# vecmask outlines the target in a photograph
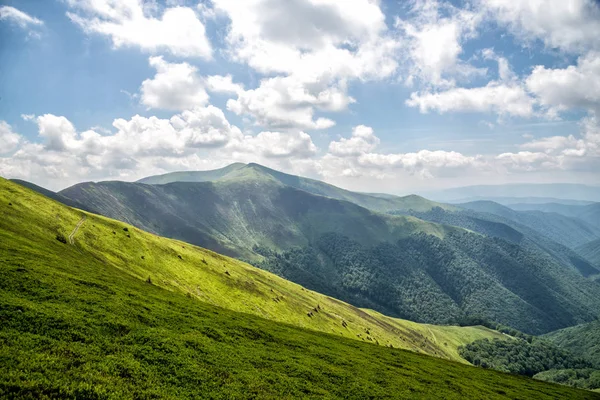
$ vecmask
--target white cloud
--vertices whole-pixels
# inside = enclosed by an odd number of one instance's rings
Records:
[[[6,20],[15,23],[22,28],[25,28],[33,26],[40,26],[44,24],[41,20],[31,16],[28,14],[13,7],[9,6],[0,6],[0,20]]]
[[[167,51],[176,56],[183,57],[198,57],[206,59],[212,59],[212,47],[206,35],[205,25],[198,18],[193,9],[185,7],[176,7],[166,8],[159,19],[152,15],[156,7],[148,7],[149,3],[144,3],[140,0],[66,0],[76,12],[67,12],[67,16],[87,33],[94,33],[110,37],[115,48],[136,46],[145,51],[153,53],[160,51]]]
[[[541,40],[548,48],[555,48],[570,52],[581,52],[590,49],[600,49],[600,7],[595,0],[566,0],[562,1],[552,0],[478,0],[479,4],[487,11],[489,17],[504,25],[519,38],[526,41]]]
[[[485,73],[485,69],[478,69],[459,59],[463,51],[462,42],[476,36],[476,29],[481,20],[481,14],[464,9],[458,9],[447,3],[441,3],[436,0],[415,0],[408,19],[397,19],[395,24],[404,34],[411,64],[409,66],[409,82],[413,81],[414,76],[419,77],[425,85],[442,86],[454,86],[456,78],[467,79],[473,75],[481,75]]]
[[[234,141],[229,145],[227,150],[237,153],[252,155],[250,157],[263,157],[269,159],[276,158],[308,158],[313,156],[317,153],[317,148],[308,134],[304,132],[290,132],[286,133],[278,132],[264,131],[255,136],[246,135],[238,141]]]
[[[534,171],[548,169],[554,169],[560,167],[560,159],[542,152],[521,151],[516,153],[503,153],[497,156],[496,160],[506,167],[511,171]]]
[[[591,52],[578,59],[577,64],[563,69],[553,69],[542,66],[536,66],[526,81],[527,88],[537,96],[542,105],[556,111],[577,108],[600,111],[600,52]]]
[[[204,87],[204,83],[197,74],[197,68],[187,63],[168,63],[160,55],[149,59],[150,65],[156,69],[157,73],[153,78],[144,80],[140,88],[141,94],[141,102],[148,107],[155,108],[175,110],[183,110],[206,105],[209,99],[209,97]]]
[[[330,111],[339,111],[345,109],[349,103],[355,100],[345,95],[345,88],[328,86],[316,82],[312,84],[300,81],[292,77],[276,77],[263,80],[258,88],[239,92],[237,99],[230,99],[227,103],[227,109],[239,115],[251,115],[255,120],[257,125],[278,129],[325,129],[334,125],[334,121],[324,118],[314,119],[315,108]]]
[[[364,125],[360,125],[353,128],[352,135],[350,139],[342,138],[338,141],[332,141],[329,145],[329,153],[339,157],[358,156],[361,154],[369,152],[375,149],[380,142],[379,138],[376,137],[372,128]]]
[[[419,107],[420,112],[425,113],[434,110],[440,113],[453,112],[492,112],[497,114],[524,117],[529,117],[533,115],[535,102],[519,84],[505,84],[492,81],[483,87],[469,88],[454,88],[443,92],[433,93],[412,93],[406,104],[411,107]]]
[[[13,132],[11,126],[6,122],[0,119],[0,154],[6,154],[11,152],[16,149],[21,140],[21,136],[17,133]]]
[[[236,62],[246,63],[258,72],[270,76],[261,80],[259,88],[238,92],[238,99],[229,101],[228,109],[240,115],[247,115],[253,118],[257,124],[268,129],[324,129],[332,126],[334,122],[325,118],[313,118],[317,110],[337,112],[345,109],[355,100],[347,94],[348,84],[353,80],[363,81],[390,77],[396,71],[398,43],[392,38],[385,23],[385,16],[377,3],[369,0],[351,0],[344,2],[333,0],[316,1],[296,0],[251,0],[242,2],[230,0],[214,0],[215,10],[230,19],[226,53]]]
[[[219,93],[234,94],[238,94],[244,90],[244,86],[242,84],[234,83],[231,75],[222,76],[220,75],[214,75],[206,77],[206,86],[209,91]]]

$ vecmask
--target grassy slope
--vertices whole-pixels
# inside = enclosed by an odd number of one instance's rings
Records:
[[[251,173],[257,173],[268,176],[282,184],[314,194],[320,195],[340,200],[350,201],[363,207],[382,212],[397,210],[405,210],[426,211],[438,206],[453,211],[456,207],[431,201],[422,197],[414,195],[401,197],[390,195],[373,195],[348,191],[320,181],[287,174],[256,164],[250,164],[246,165],[237,163],[218,170],[205,171],[176,172],[142,179],[137,182],[149,184],[163,184],[175,182],[203,182],[233,179]]]
[[[278,289],[277,278],[222,257],[178,242],[153,236],[129,227],[126,234],[121,223],[89,214],[74,238],[75,245],[64,244],[54,239],[57,232],[67,236],[80,219],[82,212],[65,207],[14,184],[0,179],[0,273],[0,316],[3,322],[0,331],[0,397],[9,398],[274,398],[432,398],[597,398],[591,393],[466,366],[452,362],[290,326],[218,307],[185,295],[183,280],[168,282],[167,269],[182,277],[204,269],[207,281],[212,274],[202,258],[216,270],[210,282],[197,282],[199,287],[210,292],[211,284],[228,286],[229,306],[246,302],[242,294],[249,290],[255,292],[261,287],[253,278],[235,277],[239,273],[253,271]],[[154,284],[144,282],[148,268]],[[299,289],[298,296],[319,296]],[[401,322],[389,319],[390,323],[406,330]],[[276,305],[292,304],[292,299],[284,299]],[[219,270],[225,264],[230,276]],[[325,316],[326,309],[310,321]],[[441,330],[436,337],[451,333]],[[337,311],[335,304],[323,303]]]
[[[562,329],[543,336],[560,347],[564,348],[579,356],[587,359],[594,363],[596,367],[600,368],[600,321],[595,321],[588,323]]]
[[[461,328],[420,324],[370,315],[347,304],[305,289],[298,285],[239,261],[178,241],[155,236],[123,223],[87,213],[87,218],[75,236],[75,247],[85,255],[122,270],[143,281],[149,277],[154,284],[169,290],[189,295],[211,304],[277,321],[359,340],[376,342],[382,345],[403,348],[464,362],[456,352],[457,346],[482,338],[502,337],[499,333],[480,327]],[[3,180],[0,187],[4,195],[0,199],[2,208],[6,208],[6,215],[0,225],[8,232],[16,227],[22,232],[23,226],[36,224],[47,229],[36,232],[30,239],[34,241],[51,238],[50,243],[54,248],[62,246],[54,237],[58,231],[66,238],[84,213],[63,206]],[[437,341],[436,337],[445,337],[447,345]],[[12,201],[13,206],[5,206]]]

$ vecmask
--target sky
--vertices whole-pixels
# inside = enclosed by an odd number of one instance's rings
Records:
[[[463,1],[413,0],[403,1],[357,0],[0,0],[0,177],[25,179],[56,191],[82,181],[131,180],[171,171],[216,169],[234,162],[255,162],[289,173],[312,177],[353,190],[405,194],[418,191],[479,184],[568,182],[600,185],[600,2],[596,0],[479,0]]]

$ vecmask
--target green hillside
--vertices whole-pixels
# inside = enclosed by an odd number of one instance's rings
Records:
[[[558,261],[539,248],[527,248],[468,232],[463,229],[431,223],[409,216],[395,216],[376,213],[352,203],[309,193],[283,184],[261,168],[241,167],[214,182],[177,182],[161,185],[118,182],[82,183],[60,193],[96,209],[104,215],[127,222],[149,231],[189,242],[249,261],[253,264],[306,287],[361,307],[373,309],[395,317],[436,324],[456,324],[473,317],[481,317],[533,334],[543,333],[589,321],[600,315],[600,286],[583,278],[580,272],[587,265],[593,275],[598,270],[584,261],[580,268]]]
[[[592,322],[571,327],[552,332],[544,336],[545,338],[562,348],[566,349],[579,356],[590,360],[596,367],[600,369],[600,321],[597,320]]]
[[[109,399],[148,398],[293,398],[312,397],[335,398],[455,398],[474,397],[497,398],[599,398],[592,393],[490,371],[344,337],[362,317],[367,319],[369,333],[362,334],[383,341],[377,332],[378,326],[389,324],[398,332],[431,330],[433,341],[452,349],[460,338],[495,337],[489,330],[419,326],[358,310],[304,289],[247,265],[183,243],[157,237],[122,223],[69,208],[8,181],[0,180],[0,260],[0,314],[3,322],[0,331],[0,398],[86,398]],[[311,305],[317,300],[320,309],[305,317],[309,330],[220,307],[214,304],[261,314],[256,308],[267,303],[285,307],[290,318],[294,304],[304,312],[304,301]],[[311,322],[334,319],[335,331],[330,334],[315,332]],[[228,287],[221,297],[216,296],[222,286]],[[344,310],[351,312],[345,320]]]
[[[253,174],[259,174],[272,179],[286,186],[302,190],[306,192],[341,200],[349,201],[372,210],[385,212],[396,210],[407,210],[426,211],[436,206],[455,211],[456,207],[434,202],[416,195],[402,197],[390,195],[359,193],[345,190],[317,180],[286,174],[254,163],[244,164],[236,163],[217,170],[177,172],[144,178],[138,181],[139,183],[152,184],[163,184],[177,182],[201,182],[236,179]]]
[[[498,237],[516,244],[535,252],[541,252],[551,257],[557,262],[578,272],[585,277],[592,277],[600,272],[600,268],[582,256],[575,250],[555,241],[548,236],[543,224],[533,225],[536,229],[523,223],[517,212],[513,215],[503,215],[493,214],[493,210],[504,210],[501,205],[491,203],[491,207],[486,208],[491,212],[484,212],[467,209],[459,211],[449,211],[438,208],[425,212],[402,212],[403,215],[410,215],[427,221],[460,227],[492,237]],[[562,232],[562,238],[568,238],[573,232],[565,228]]]
[[[416,351],[464,362],[457,353],[457,347],[474,340],[487,337],[502,337],[500,333],[481,327],[464,328],[418,324],[408,321],[384,318],[315,292],[307,290],[298,285],[239,261],[181,242],[155,236],[123,223],[68,208],[3,180],[2,191],[6,192],[5,203],[12,202],[11,206],[2,206],[8,212],[16,212],[14,221],[6,220],[0,224],[7,234],[16,228],[38,223],[47,228],[43,238],[55,239],[56,235],[69,239],[69,234],[79,221],[83,221],[73,239],[74,246],[89,257],[99,260],[142,280],[150,279],[154,285],[190,296],[211,304],[277,321],[324,332],[332,332],[349,338]],[[58,240],[50,240],[54,247],[61,245]],[[37,241],[42,238],[36,237],[30,241]],[[444,346],[438,339],[443,338]]]
[[[597,239],[582,245],[576,248],[577,253],[591,262],[595,265],[600,269],[600,239]]]

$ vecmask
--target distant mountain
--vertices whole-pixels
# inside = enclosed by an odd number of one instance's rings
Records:
[[[487,185],[470,186],[448,189],[427,193],[426,196],[435,200],[445,202],[454,202],[458,200],[470,199],[487,200],[502,198],[529,198],[534,197],[599,202],[600,200],[600,187],[577,184],[544,184],[529,183],[523,184]],[[521,203],[524,201],[511,201],[514,203]]]
[[[254,163],[246,164],[236,163],[220,169],[208,171],[198,171],[176,172],[163,175],[147,177],[138,181],[138,183],[153,184],[163,184],[175,182],[207,182],[236,180],[243,179],[250,174],[258,173],[288,187],[299,189],[309,193],[329,197],[335,199],[349,201],[369,209],[382,212],[398,210],[408,210],[425,211],[435,207],[440,207],[446,209],[456,209],[453,206],[437,203],[416,195],[412,195],[400,197],[387,194],[372,194],[353,192],[316,180],[287,174]]]
[[[509,207],[515,210],[522,211],[532,210],[559,214],[570,217],[577,218],[589,224],[600,226],[600,203],[595,202],[585,205],[568,205],[556,203],[534,204],[518,204],[510,205]]]
[[[585,258],[591,262],[599,268],[600,268],[600,239],[597,239],[582,245],[576,248],[576,250],[581,256]]]
[[[569,232],[564,232],[565,238],[559,238],[561,244],[552,239],[542,230],[536,230],[548,224],[533,225],[534,229],[519,220],[518,215],[501,216],[490,212],[476,211],[469,209],[464,209],[460,211],[450,211],[439,209],[434,209],[427,212],[402,212],[402,214],[414,216],[427,221],[461,227],[491,237],[501,238],[535,252],[541,253],[551,257],[557,262],[579,272],[586,277],[592,277],[600,273],[600,269],[575,251],[561,243],[568,242]],[[487,211],[502,210],[502,206],[497,204],[487,208]],[[552,226],[552,231],[556,231],[557,227]],[[486,210],[485,206],[479,208]],[[524,222],[528,222],[526,217]]]
[[[586,205],[594,203],[594,201],[577,200],[569,199],[562,199],[547,197],[504,197],[482,196],[472,197],[448,201],[449,204],[456,204],[480,201],[490,201],[507,206],[511,208],[515,205],[518,207],[524,206],[523,210],[531,210],[525,205],[534,205],[550,203],[554,203],[566,205]]]
[[[600,223],[597,224],[591,216],[586,219],[563,215],[556,213],[533,210],[527,211],[516,211],[508,207],[489,201],[479,201],[461,204],[458,204],[459,207],[479,212],[493,214],[526,226],[533,229],[555,241],[573,249],[600,237]],[[570,209],[574,208],[587,210],[591,207],[595,208],[595,204],[590,206],[562,206]],[[600,208],[598,215],[600,218]],[[593,203],[599,205],[600,207],[600,203]]]
[[[600,314],[600,286],[583,278],[575,269],[560,263],[547,254],[536,252],[505,240],[487,237],[454,227],[427,222],[410,216],[396,216],[377,213],[351,202],[331,197],[349,196],[363,203],[372,202],[384,209],[443,209],[417,197],[386,199],[344,191],[323,183],[283,174],[254,164],[233,167],[227,172],[211,172],[213,181],[151,184],[116,182],[83,183],[64,190],[60,194],[97,208],[106,216],[122,220],[155,233],[183,240],[250,261],[263,268],[307,287],[362,307],[417,321],[436,323],[459,323],[476,316],[503,323],[531,333],[540,333],[591,320]]]

